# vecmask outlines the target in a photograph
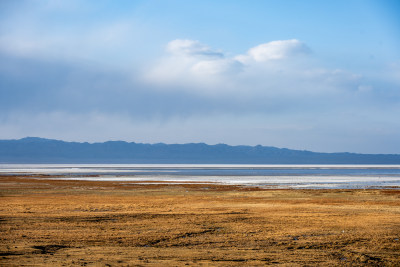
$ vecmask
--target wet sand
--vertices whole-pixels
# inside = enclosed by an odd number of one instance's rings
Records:
[[[349,265],[356,266],[400,266],[400,190],[269,190],[251,187],[195,183],[170,184],[166,183],[136,183],[56,180],[42,175],[40,181],[35,175],[19,176],[0,176],[0,265],[12,266],[37,265],[59,266],[63,265],[94,266],[178,266],[189,265],[230,266],[257,266],[270,264],[293,266]]]

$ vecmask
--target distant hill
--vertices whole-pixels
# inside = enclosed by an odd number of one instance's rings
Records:
[[[176,144],[148,144],[118,141],[110,141],[102,143],[88,143],[70,142],[32,137],[29,137],[17,140],[0,140],[0,163],[175,163],[222,164],[226,163],[245,164],[400,164],[400,154],[367,154],[345,153],[318,153],[309,151],[295,150],[265,146],[231,146],[223,144],[209,145],[202,143]]]

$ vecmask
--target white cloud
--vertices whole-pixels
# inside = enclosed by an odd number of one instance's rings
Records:
[[[304,95],[314,98],[339,96],[343,91],[356,91],[361,81],[361,76],[342,70],[330,70],[320,66],[309,56],[311,49],[304,43],[295,39],[274,41],[256,46],[248,50],[247,54],[227,57],[221,51],[217,51],[209,46],[198,41],[177,39],[169,42],[166,48],[167,55],[145,73],[145,82],[153,85],[164,90],[176,90],[194,93],[221,95],[231,93],[238,97],[255,98],[266,98],[279,102],[286,98],[298,97],[302,99]]]
[[[285,59],[296,56],[301,55],[309,54],[311,50],[303,43],[295,39],[290,40],[282,40],[274,41],[258,45],[248,50],[247,55],[240,55],[236,58],[241,61],[246,62],[249,60],[253,60],[257,62],[263,62],[271,60],[276,60]]]
[[[198,41],[192,40],[177,39],[172,41],[167,44],[166,49],[167,55],[163,58],[154,66],[144,74],[145,81],[152,84],[156,84],[159,88],[164,87],[182,90],[191,89],[189,90],[200,91],[204,93],[211,92],[215,93],[215,87],[219,87],[223,91],[229,87],[227,81],[232,79],[232,77],[241,71],[243,66],[240,62],[232,58],[225,58],[225,55],[221,52],[213,49],[207,45],[203,44]]]

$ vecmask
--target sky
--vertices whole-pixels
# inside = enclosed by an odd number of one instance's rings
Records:
[[[258,145],[325,152],[400,153],[400,0],[341,0],[331,1],[309,0],[218,0],[136,0],[0,0],[0,139],[17,139],[30,136],[81,142],[100,142],[110,140],[147,143],[196,143],[240,145]]]

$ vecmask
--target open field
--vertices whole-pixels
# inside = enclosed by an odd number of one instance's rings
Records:
[[[31,176],[0,176],[0,266],[42,265],[121,266],[181,266],[186,265],[257,266],[269,264],[298,266],[343,265],[400,266],[400,190],[268,190],[212,184],[141,184],[116,182],[72,181],[43,179],[38,180]]]

